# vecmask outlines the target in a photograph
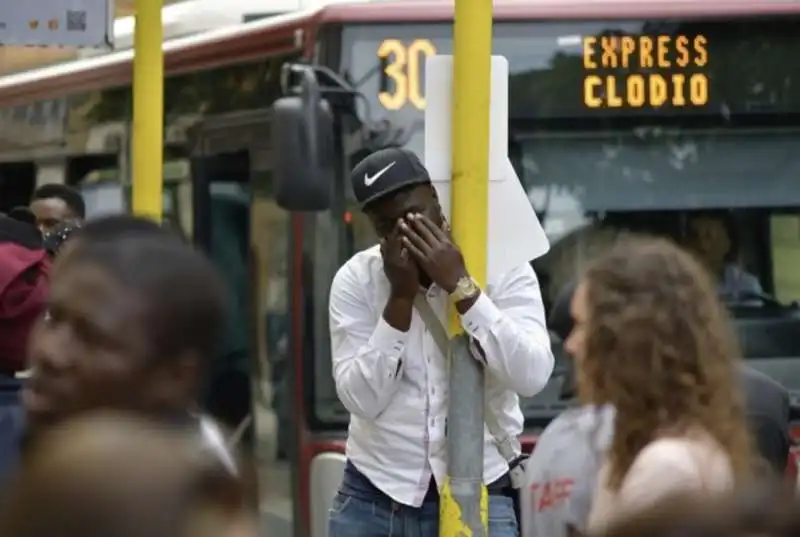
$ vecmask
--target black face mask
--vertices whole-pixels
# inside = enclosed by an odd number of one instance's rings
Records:
[[[47,250],[51,257],[55,257],[58,252],[64,244],[76,230],[80,229],[81,225],[80,222],[71,220],[60,223],[54,228],[43,235],[43,243],[46,250]]]

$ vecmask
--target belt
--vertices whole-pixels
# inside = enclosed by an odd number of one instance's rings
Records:
[[[390,497],[381,491],[348,460],[346,464],[343,481],[339,489],[341,493],[369,501],[384,501],[388,504],[394,503]],[[509,474],[507,473],[486,486],[488,494],[494,496],[511,496],[514,492]],[[439,492],[435,481],[432,477],[422,503],[439,502]]]

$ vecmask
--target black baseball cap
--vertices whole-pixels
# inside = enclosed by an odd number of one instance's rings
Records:
[[[398,190],[411,185],[431,183],[429,174],[417,155],[412,151],[401,148],[385,148],[377,151],[369,155],[356,165],[352,172],[351,177],[353,192],[357,201],[362,208],[366,205]]]

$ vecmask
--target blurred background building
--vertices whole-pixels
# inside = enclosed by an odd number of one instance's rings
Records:
[[[0,75],[17,72],[73,59],[79,56],[75,49],[63,48],[15,47],[0,47]],[[117,17],[124,17],[134,14],[134,8],[135,0],[116,0],[116,11]],[[165,0],[165,4],[175,3],[175,0]]]

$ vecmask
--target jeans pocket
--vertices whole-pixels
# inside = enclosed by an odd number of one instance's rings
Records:
[[[335,497],[329,510],[329,516],[334,516],[339,515],[344,512],[347,507],[350,503],[353,497],[341,493],[337,493]]]
[[[392,534],[391,527],[391,513],[378,508],[375,503],[350,496],[338,494],[330,511],[328,522],[328,537],[388,537]]]

